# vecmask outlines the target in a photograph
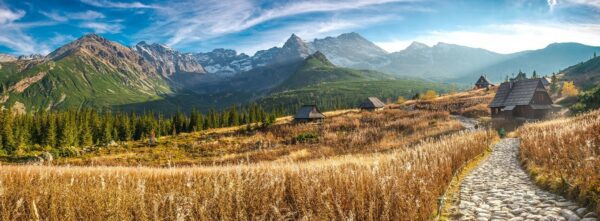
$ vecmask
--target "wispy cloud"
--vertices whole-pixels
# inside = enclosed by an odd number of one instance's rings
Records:
[[[144,4],[144,3],[133,1],[135,2],[120,2],[105,0],[81,0],[81,2],[90,5],[97,7],[110,8],[158,8],[158,6],[154,5]]]
[[[335,1],[331,0],[327,1],[296,1],[266,4],[248,0],[233,0],[229,1],[211,0],[206,1],[190,1],[178,3],[172,3],[157,10],[166,20],[158,22],[148,29],[144,30],[146,36],[161,36],[168,39],[167,45],[175,45],[213,38],[249,29],[263,23],[280,18],[309,13],[328,12],[334,12],[346,10],[359,9],[371,6],[394,2],[407,1],[405,0],[351,0]],[[201,5],[205,7],[197,7]]]
[[[93,20],[105,18],[105,15],[99,12],[91,10],[86,10],[88,11],[80,12],[64,13],[40,11],[40,15],[41,14],[55,21],[61,22],[65,22],[69,20]]]
[[[35,41],[28,35],[23,32],[24,25],[15,23],[15,22],[24,17],[26,13],[20,10],[11,10],[0,3],[0,45],[7,47],[18,53],[33,53],[39,50]]]
[[[600,8],[600,0],[564,0],[564,3],[567,4],[575,4],[591,6],[593,7]],[[562,0],[561,2],[563,2]]]
[[[25,12],[21,10],[18,10],[14,11],[0,5],[0,25],[10,23],[17,20],[21,19],[25,14]]]
[[[95,33],[103,34],[104,33],[119,33],[123,28],[124,27],[120,24],[106,23],[100,22],[85,22],[81,24],[81,27],[90,29],[94,30]]]
[[[449,31],[432,31],[412,39],[400,39],[375,43],[388,51],[398,51],[407,47],[413,39],[431,45],[441,42],[450,43],[485,49],[501,53],[510,53],[519,51],[543,48],[549,44],[559,42],[577,42],[592,45],[599,45],[598,36],[600,36],[600,24],[578,24],[576,25],[564,23],[561,24],[517,23],[512,24],[488,25],[481,27],[475,27],[468,29]]]
[[[316,38],[320,38],[335,35],[341,32],[350,32],[362,27],[382,21],[390,19],[390,17],[385,15],[381,16],[370,16],[368,17],[358,16],[351,18],[345,18],[341,19],[337,18],[327,19],[319,21],[313,21],[291,25],[284,28],[265,31],[258,33],[252,38],[243,43],[236,49],[247,54],[252,54],[257,51],[269,48],[275,45],[280,46],[294,33],[305,41],[311,41]]]

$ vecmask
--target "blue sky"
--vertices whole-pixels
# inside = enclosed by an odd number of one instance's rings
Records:
[[[402,50],[413,41],[418,41],[431,45],[443,42],[482,48],[502,53],[541,48],[553,42],[577,42],[593,45],[600,45],[600,1],[596,0],[462,0],[450,1],[412,0],[287,0],[281,1],[241,0],[179,0],[169,1],[147,0],[141,1],[105,0],[0,0],[0,53],[21,54],[39,53],[45,54],[87,33],[97,33],[109,39],[127,45],[133,45],[141,40],[164,44],[185,52],[203,52],[218,48],[231,48],[249,54],[259,50],[281,45],[293,32],[307,41],[348,32],[357,32],[389,52]]]

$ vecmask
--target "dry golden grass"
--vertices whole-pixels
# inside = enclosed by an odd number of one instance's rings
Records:
[[[578,199],[582,203],[591,207],[600,213],[600,111],[596,111],[570,118],[565,118],[526,125],[518,130],[517,134],[521,139],[520,157],[526,167],[535,178],[536,182],[547,189]]]
[[[483,152],[496,138],[492,131],[472,132],[463,132],[428,141],[412,147],[389,147],[395,150],[385,153],[347,155],[304,162],[269,162],[247,165],[213,166],[165,169],[142,167],[54,167],[32,166],[1,166],[0,171],[0,219],[5,220],[117,220],[323,220],[424,220],[431,218],[437,206],[437,200],[461,165]],[[353,122],[343,124],[341,120],[325,126],[339,129],[344,133],[352,129]],[[368,119],[358,123],[375,124],[397,128],[397,124],[385,121],[376,123]],[[348,140],[345,145],[379,141],[357,138]],[[291,133],[295,129],[283,129]]]
[[[414,105],[416,109],[435,111],[446,111],[455,115],[462,115],[467,117],[478,118],[490,115],[488,105],[495,95],[496,87],[492,87],[491,89],[479,89],[468,91],[445,95],[446,96],[441,96],[431,100],[410,100],[402,104],[406,106]]]
[[[218,129],[169,137],[161,138],[157,147],[147,147],[145,142],[135,142],[117,147],[105,148],[76,157],[56,160],[55,164],[84,165],[129,166],[217,165],[247,163],[251,163],[263,161],[302,161],[345,154],[381,152],[417,143],[426,138],[436,137],[459,131],[462,127],[459,122],[449,117],[448,112],[419,110],[410,112],[399,109],[389,109],[384,111],[372,112],[360,112],[356,110],[346,110],[327,113],[328,117],[323,124],[295,124],[285,123],[286,119],[279,119],[278,123],[267,128],[247,131],[243,127]],[[313,136],[306,139],[302,138],[307,136]]]

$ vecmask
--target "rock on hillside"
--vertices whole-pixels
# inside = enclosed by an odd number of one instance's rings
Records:
[[[231,75],[235,73],[241,72],[248,71],[253,68],[252,61],[249,56],[243,53],[239,54],[234,50],[228,49],[214,49],[213,51],[204,53],[196,53],[192,55],[196,60],[199,63],[203,66],[208,73],[214,73],[221,74],[226,76]]]
[[[66,45],[59,48],[46,56],[47,59],[57,61],[69,56],[93,57],[99,60],[103,63],[111,66],[123,71],[134,71],[144,75],[143,77],[155,77],[156,72],[154,67],[149,63],[144,61],[144,59],[134,51],[129,48],[117,43],[110,41],[95,34],[88,34]]]
[[[153,43],[155,44],[147,44],[146,42],[142,41],[132,48],[136,52],[140,55],[156,69],[156,72],[160,74],[164,77],[168,77],[178,73],[205,73],[204,69],[191,54],[183,54],[164,45]]]

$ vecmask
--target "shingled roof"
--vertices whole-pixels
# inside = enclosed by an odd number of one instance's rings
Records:
[[[492,84],[490,82],[485,76],[482,75],[475,84],[476,85],[480,86],[484,86],[484,87]]]
[[[511,82],[506,82],[501,84],[497,91],[495,96],[489,107],[500,107],[522,105],[529,105],[535,93],[536,89],[541,87],[543,90],[543,85],[540,79],[527,79]]]
[[[305,105],[301,107],[294,116],[295,119],[322,119],[326,117],[318,110],[318,109],[316,105]]]
[[[368,109],[369,108],[382,108],[386,105],[383,102],[376,97],[368,97],[368,98],[365,102],[361,103],[360,108]]]

